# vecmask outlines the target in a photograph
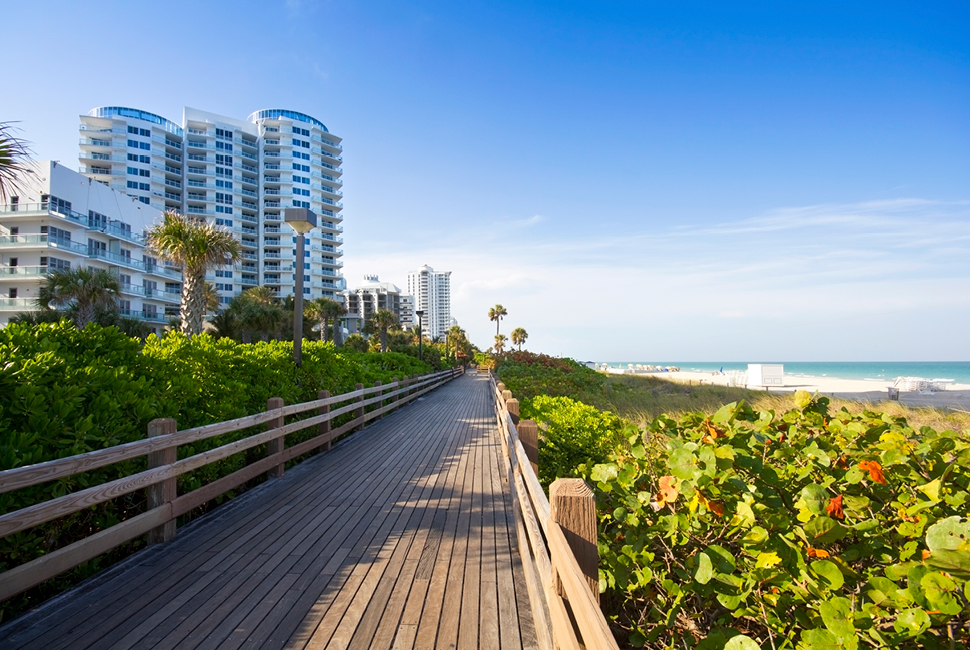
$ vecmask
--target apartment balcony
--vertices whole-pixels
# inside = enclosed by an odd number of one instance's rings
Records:
[[[197,167],[187,166],[187,174],[199,176],[204,175],[210,176],[214,174],[214,171],[210,171],[205,167]]]
[[[242,238],[241,245],[245,248],[258,249],[258,242],[254,239],[250,239]]]
[[[255,278],[248,278],[244,276],[239,279],[240,284],[250,286],[256,286],[259,284]]]
[[[205,156],[204,154],[188,154],[186,157],[188,161],[199,162],[214,163],[216,159]]]
[[[40,279],[45,278],[48,273],[48,266],[16,266],[0,265],[0,280]]]
[[[81,147],[90,148],[105,148],[124,149],[127,143],[123,140],[117,140],[102,138],[82,138],[78,141]]]
[[[30,298],[0,298],[0,311],[30,311],[38,308],[35,300]]]
[[[257,260],[258,258],[257,254],[249,252],[244,251],[241,256],[245,259]]]
[[[264,158],[279,158],[280,156],[279,152],[271,151],[264,151],[263,154]]]
[[[294,257],[292,251],[284,250],[264,250],[263,255],[264,259],[293,259]]]
[[[311,136],[311,141],[322,144],[340,151],[342,151],[342,145],[328,139],[323,138],[317,135]]]
[[[244,151],[237,151],[235,153],[245,158],[253,161],[258,163],[258,156]]]
[[[245,196],[253,197],[254,198],[258,198],[258,193],[254,191],[245,189],[241,189],[239,192]]]
[[[181,177],[182,172],[181,168],[171,166],[167,164],[161,165],[163,164],[154,163],[150,166],[156,170],[163,171],[167,174],[175,175]]]
[[[264,246],[278,247],[281,246],[288,246],[292,247],[292,242],[281,243],[281,240],[278,238],[274,238],[264,237]]]
[[[245,209],[249,209],[254,211],[258,211],[258,206],[255,202],[241,201],[234,201],[232,205]]]
[[[313,275],[320,275],[330,277],[339,277],[339,274],[335,270],[328,268],[311,268],[310,272],[312,276]]]
[[[281,183],[282,180],[280,176],[263,176],[263,183],[277,184]]]
[[[153,135],[151,139],[155,142],[162,144],[168,147],[180,150],[182,149],[182,143],[174,140],[166,136],[166,137],[155,136]]]
[[[233,142],[255,149],[258,149],[258,143],[255,141],[250,141],[243,138],[234,137]]]
[[[264,208],[273,208],[278,209],[282,206],[278,200],[276,201],[264,200]],[[275,215],[275,219],[279,219],[279,215]]]
[[[217,187],[213,184],[207,183],[206,181],[192,180],[187,180],[186,185],[188,187],[201,188],[210,189],[214,189]]]
[[[0,216],[4,221],[33,218],[41,216],[53,216],[75,224],[84,225],[88,224],[88,216],[69,210],[60,210],[48,203],[24,203],[22,204],[12,204],[0,205]]]
[[[238,215],[241,220],[252,223],[258,223],[258,217],[255,215],[249,215],[245,213],[240,214],[242,215]]]
[[[263,230],[264,233],[279,233],[281,232],[281,228],[276,226],[265,226]]]
[[[79,169],[81,174],[88,174],[96,176],[108,176],[123,177],[125,176],[125,172],[123,168],[119,168],[121,171],[115,171],[111,168],[90,166],[83,166]]]
[[[234,166],[235,168],[240,169],[256,174],[258,174],[259,171],[257,167],[251,165],[247,165],[243,163],[235,163]]]
[[[247,226],[235,226],[231,229],[235,232],[255,235],[259,233],[255,227]]]
[[[211,210],[194,206],[187,206],[186,211],[187,213],[191,214],[209,216],[214,216],[215,212]]]
[[[80,152],[78,156],[79,160],[97,163],[106,163],[111,162],[126,163],[127,161],[126,157],[121,155],[93,152]]]
[[[164,158],[175,162],[182,163],[182,155],[174,154],[167,152],[164,153]]]
[[[281,196],[281,190],[278,189],[264,188],[263,192],[265,196]]]
[[[342,157],[320,148],[311,149],[312,153],[322,156],[329,160],[332,160],[338,162],[342,162]]]
[[[0,248],[6,248],[15,247],[25,249],[51,249],[84,257],[88,252],[88,247],[84,244],[65,239],[56,238],[51,239],[49,235],[16,235],[0,236]]]
[[[121,284],[121,294],[140,296],[173,304],[178,304],[181,300],[181,295],[179,290],[173,289],[167,289],[149,288],[133,284]]]
[[[343,232],[343,228],[342,225],[335,223],[319,222],[318,227],[323,233],[336,232]]]
[[[117,134],[124,135],[127,133],[125,129],[105,127],[98,127],[82,124],[78,127],[80,131],[85,131],[92,134]]]
[[[187,200],[191,201],[204,202],[212,200],[207,198],[207,193],[198,194],[198,193],[188,192],[186,196]]]
[[[263,166],[264,170],[280,170],[281,166],[278,164],[264,164]]]
[[[167,322],[167,318],[164,313],[152,312],[145,310],[131,310],[123,309],[118,311],[120,315],[150,322],[154,322],[163,323]]]
[[[320,166],[330,170],[335,173],[342,174],[342,168],[336,166],[326,162],[314,159],[310,161],[312,165]]]
[[[190,135],[196,135],[207,136],[208,134],[207,129],[190,128],[186,128],[185,132]]]

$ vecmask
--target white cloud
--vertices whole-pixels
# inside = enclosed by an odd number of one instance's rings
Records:
[[[655,229],[621,235],[588,236],[589,229],[522,230],[514,237],[481,237],[473,230],[455,231],[426,248],[371,242],[347,257],[347,273],[352,283],[365,272],[376,272],[402,284],[407,271],[424,263],[453,273],[453,312],[477,343],[487,348],[495,329],[485,316],[489,307],[499,302],[510,310],[502,329],[523,326],[530,332],[530,348],[588,359],[667,360],[747,358],[812,359],[970,359],[970,343],[962,332],[970,318],[970,202],[948,203],[909,199],[843,205],[788,208],[734,223]]]

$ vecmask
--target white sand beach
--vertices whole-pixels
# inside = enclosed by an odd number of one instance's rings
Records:
[[[769,392],[791,392],[802,390],[848,399],[873,402],[879,402],[888,400],[888,388],[893,387],[893,380],[878,381],[874,380],[852,380],[824,377],[795,376],[785,375],[783,386],[772,386]],[[898,400],[907,406],[945,408],[970,411],[970,384],[955,384],[947,385],[945,389],[932,392],[900,391]],[[648,375],[676,382],[728,386],[729,376],[700,372],[682,372],[646,373]],[[759,391],[765,388],[754,388]]]

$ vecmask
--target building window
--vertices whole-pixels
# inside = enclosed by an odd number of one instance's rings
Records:
[[[228,189],[232,189],[233,185],[232,181],[218,180],[216,182],[216,186],[219,187]]]
[[[143,203],[147,205],[150,205],[150,199],[147,197],[138,197],[138,200]]]
[[[14,299],[18,298],[18,289],[16,288],[10,288],[8,294],[9,298]]]

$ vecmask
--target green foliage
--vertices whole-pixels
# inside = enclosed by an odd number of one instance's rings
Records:
[[[304,341],[302,369],[294,368],[291,342],[273,342],[248,345],[203,334],[189,338],[175,331],[162,338],[151,335],[144,345],[113,328],[92,324],[81,330],[66,320],[48,325],[11,324],[0,329],[0,470],[29,465],[142,439],[149,421],[157,417],[173,417],[181,430],[264,411],[269,397],[282,397],[287,404],[312,400],[323,388],[335,394],[352,391],[357,382],[365,384],[428,373],[432,367],[411,356],[390,352],[382,355],[334,348],[332,343]],[[144,511],[143,493],[137,492],[0,540],[0,571],[19,565]],[[0,495],[0,514],[9,512],[140,471],[146,464],[142,458]],[[135,542],[3,604],[0,616],[18,611],[88,575],[140,545]],[[179,493],[184,493],[228,474],[263,455],[265,449],[257,447],[179,477]],[[239,431],[178,448],[183,458],[249,435],[253,431]],[[288,446],[316,435],[315,428],[287,436]]]
[[[970,488],[970,434],[911,428],[904,419],[877,413],[828,412],[828,400],[799,392],[793,397],[797,407],[777,416],[773,411],[756,412],[742,403],[729,404],[710,416],[690,412],[677,421],[661,415],[642,436],[632,436],[629,449],[589,469],[588,478],[596,486],[601,520],[601,584],[616,623],[627,630],[632,645],[649,647],[851,649],[862,647],[934,648],[967,647],[970,522],[966,519]]]
[[[545,488],[558,478],[575,476],[579,466],[606,462],[610,454],[625,445],[624,422],[612,413],[604,412],[570,398],[539,396],[530,400],[523,400],[520,405],[522,418],[535,420],[540,426],[539,457],[539,479]]]
[[[539,395],[572,397],[586,401],[585,395],[592,392],[601,393],[605,380],[605,376],[571,359],[554,357],[525,351],[510,353],[504,356],[496,370],[500,379],[518,399],[529,399]]]

